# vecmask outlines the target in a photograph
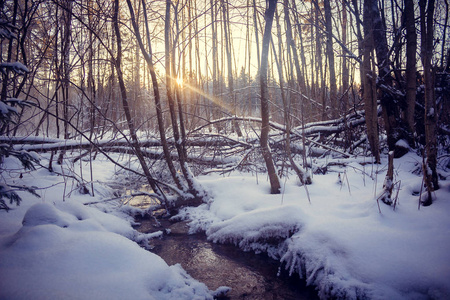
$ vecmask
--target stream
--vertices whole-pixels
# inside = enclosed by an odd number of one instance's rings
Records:
[[[279,263],[266,255],[243,251],[233,245],[212,243],[208,241],[204,233],[188,234],[188,225],[184,222],[171,222],[167,220],[160,220],[162,227],[154,227],[155,221],[149,218],[139,218],[135,220],[141,224],[135,228],[142,233],[151,233],[159,230],[170,229],[170,234],[164,234],[162,238],[150,240],[150,244],[155,247],[150,251],[162,257],[170,265],[178,263],[194,278],[206,284],[210,290],[215,290],[222,285],[232,288],[226,296],[219,299],[293,299],[297,300],[306,299],[318,299],[317,293],[313,287],[306,287],[305,281],[300,279],[297,275],[289,276],[283,267],[279,271]]]

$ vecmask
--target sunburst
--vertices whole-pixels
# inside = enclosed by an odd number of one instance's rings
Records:
[[[209,101],[222,108],[229,112],[233,111],[232,110],[231,106],[223,102],[221,98],[210,94],[204,91],[203,90],[191,85],[186,82],[180,77],[171,77],[177,84],[179,88],[184,88],[189,90],[205,98]]]

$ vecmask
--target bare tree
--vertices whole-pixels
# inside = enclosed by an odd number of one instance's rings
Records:
[[[265,27],[262,45],[261,62],[260,75],[261,97],[261,114],[262,120],[260,141],[262,154],[266,164],[268,172],[271,188],[271,193],[276,194],[280,193],[280,182],[275,167],[269,146],[268,145],[269,129],[270,131],[269,122],[269,116],[270,112],[269,103],[269,96],[267,79],[268,67],[268,58],[271,36],[271,32],[274,14],[277,2],[277,0],[267,0],[268,5],[265,14]]]
[[[171,45],[173,41],[170,34],[171,30],[171,12],[172,0],[166,0],[165,23],[165,55],[166,87],[167,97],[171,119],[172,129],[175,141],[175,147],[176,147],[180,164],[180,168],[184,178],[188,186],[188,192],[192,194],[196,200],[201,200],[201,191],[198,189],[196,184],[187,164],[185,152],[183,148],[183,137],[180,133],[180,130],[178,124],[178,118],[176,112],[176,105],[172,88],[173,84],[174,70],[171,65],[173,62],[171,58],[174,54]],[[179,105],[179,110],[181,109]]]
[[[326,46],[326,55],[328,59],[329,76],[330,88],[330,95],[331,117],[336,119],[338,111],[336,103],[337,101],[337,87],[336,80],[335,63],[333,45],[332,17],[331,7],[330,0],[324,0],[325,19],[326,37],[327,35]]]
[[[276,13],[277,36],[278,38],[278,56],[272,39],[273,52],[278,71],[280,84],[280,90],[283,104],[284,120],[285,124],[286,140],[286,155],[288,158],[292,168],[296,173],[299,179],[302,184],[310,184],[312,179],[308,176],[305,176],[304,170],[294,161],[293,156],[291,152],[291,122],[290,109],[284,87],[282,56],[282,44],[281,27],[279,21],[279,16],[277,12]]]
[[[63,117],[64,139],[69,139],[69,94],[70,78],[71,68],[69,58],[70,60],[70,51],[72,28],[72,15],[73,1],[63,1],[62,4],[64,9],[63,14],[63,23],[62,50],[61,61],[60,68],[62,76],[62,85]],[[64,151],[61,151],[57,161],[59,165],[62,164],[64,154]]]
[[[432,205],[432,192],[439,188],[438,182],[437,165],[437,151],[436,130],[437,114],[434,90],[434,71],[431,62],[433,51],[433,21],[435,4],[434,0],[419,0],[420,16],[421,40],[421,52],[422,62],[424,69],[425,97],[425,113],[426,163],[424,170],[425,183],[427,187],[428,196],[423,202],[423,206]]]
[[[341,94],[342,94],[341,98],[340,109],[344,116],[347,112],[348,108],[348,103],[349,95],[348,97],[349,79],[349,67],[347,58],[345,50],[341,50],[342,52],[342,81]],[[347,47],[347,31],[348,25],[347,8],[344,4],[342,7],[342,43]]]
[[[404,20],[406,29],[406,102],[407,106],[405,112],[405,120],[408,126],[410,132],[412,135],[415,131],[414,120],[414,114],[415,110],[417,86],[416,81],[416,60],[417,38],[415,23],[414,8],[414,0],[405,0]]]
[[[148,51],[146,50],[137,24],[135,20],[135,16],[133,7],[131,1],[127,0],[134,32],[138,42],[139,46],[149,68],[151,78],[153,87],[155,105],[156,109],[158,128],[164,155],[170,173],[176,185],[180,190],[183,188],[179,177],[175,169],[171,156],[166,137],[162,110],[160,93],[152,57],[153,56],[151,47],[150,32],[148,26],[148,18],[145,0],[142,0],[143,13],[146,27],[146,32]]]
[[[227,58],[228,82],[228,88],[229,92],[228,97],[229,101],[228,101],[232,108],[231,112],[235,117],[236,113],[236,104],[234,90],[232,60],[231,46],[232,46],[230,29],[229,26],[230,26],[228,8],[228,2],[221,0],[222,11],[223,21],[223,25],[225,41],[225,50]],[[237,121],[233,121],[233,128],[239,137],[242,137],[242,132]]]
[[[135,126],[130,110],[125,83],[123,78],[122,65],[122,41],[120,29],[119,24],[119,0],[115,0],[114,4],[113,21],[114,29],[116,37],[117,47],[117,52],[116,57],[113,58],[113,62],[117,73],[121,95],[122,100],[122,104],[131,138],[131,144],[138,159],[148,182],[154,192],[161,195],[162,193],[152,175],[145,160],[144,156],[140,148]]]
[[[363,26],[364,32],[364,56],[362,68],[363,68],[363,79],[362,77],[364,92],[364,102],[366,122],[367,132],[368,139],[371,151],[376,163],[380,162],[378,129],[377,114],[377,99],[376,80],[376,76],[373,71],[372,64],[373,59],[372,54],[374,49],[373,22],[371,10],[377,5],[376,0],[366,0],[364,3]]]
[[[367,6],[365,1],[365,10],[367,7],[371,20],[371,28],[374,41],[374,45],[377,61],[378,76],[377,81],[377,87],[379,87],[380,101],[383,112],[384,126],[386,131],[388,147],[390,151],[396,151],[395,157],[402,155],[401,151],[397,153],[396,144],[400,139],[404,138],[404,132],[403,125],[401,122],[399,100],[395,90],[392,72],[392,64],[389,56],[390,54],[386,33],[386,29],[377,4],[377,1],[369,0]]]

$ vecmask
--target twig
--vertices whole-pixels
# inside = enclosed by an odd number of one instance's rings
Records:
[[[351,193],[348,177],[346,171],[344,171],[344,175],[346,179],[347,184],[349,192],[350,196],[351,194]]]
[[[396,194],[393,207],[394,212],[398,201],[398,195],[400,190],[401,184],[401,180],[398,181],[394,184],[397,185],[398,183],[398,188]]]

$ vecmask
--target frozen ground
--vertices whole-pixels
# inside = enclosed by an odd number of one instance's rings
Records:
[[[192,231],[204,230],[212,242],[233,243],[247,251],[266,252],[273,257],[282,261],[295,277],[297,272],[310,284],[316,286],[321,297],[385,299],[450,299],[450,180],[442,180],[433,205],[418,209],[421,177],[413,172],[420,167],[421,159],[411,154],[395,161],[395,180],[401,182],[396,209],[380,203],[381,214],[376,203],[376,194],[381,191],[386,169],[385,163],[374,167],[370,164],[362,165],[356,160],[346,160],[347,167],[338,166],[330,167],[326,175],[314,175],[312,186],[308,186],[311,202],[307,199],[304,187],[299,186],[295,177],[283,178],[283,194],[270,196],[268,182],[263,174],[232,173],[228,176],[210,175],[198,178],[212,198],[209,203],[182,211],[179,217],[189,219]],[[20,172],[4,172],[1,176],[11,184],[40,187],[41,199],[22,192],[23,203],[9,212],[0,211],[0,299],[211,299],[213,293],[203,284],[191,278],[179,265],[169,266],[159,257],[141,248],[135,242],[151,237],[137,233],[131,226],[132,219],[112,201],[88,206],[83,203],[112,198],[111,191],[99,183],[109,180],[114,170],[112,165],[98,157],[94,164],[95,198],[80,193],[73,181],[40,169],[20,177]],[[11,171],[18,162],[6,158],[5,162]],[[88,178],[88,164],[83,162],[84,177]],[[450,179],[449,174],[442,171],[443,176]],[[326,160],[315,163],[324,164]]]

